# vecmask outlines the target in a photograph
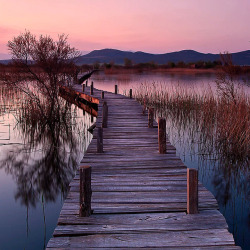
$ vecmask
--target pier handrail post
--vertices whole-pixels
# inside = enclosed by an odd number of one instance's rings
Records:
[[[84,94],[85,88],[85,84],[82,84],[82,91]]]
[[[108,106],[106,101],[105,100],[103,104],[102,117],[102,128],[107,128],[108,116]]]
[[[148,128],[153,128],[154,114],[154,108],[149,108],[148,113]]]
[[[187,171],[187,213],[190,214],[197,214],[198,212],[198,172],[196,169],[192,169],[188,168]]]
[[[97,131],[97,153],[103,153],[103,128],[99,127]]]
[[[79,173],[80,171],[80,195],[79,199],[80,205],[79,216],[82,217],[87,217],[91,215],[91,198],[92,194],[91,185],[91,167],[89,166],[80,166]]]
[[[115,94],[119,93],[118,92],[118,87],[119,86],[115,85]]]
[[[158,136],[159,152],[161,154],[166,154],[166,119],[161,117],[158,117]]]
[[[101,99],[104,99],[104,91],[102,91],[101,94]]]
[[[93,83],[92,81],[90,88],[90,94],[93,95]]]
[[[132,99],[132,90],[131,88],[129,93],[130,99]]]
[[[146,95],[143,99],[143,109],[142,113],[145,114],[147,106],[147,102]]]

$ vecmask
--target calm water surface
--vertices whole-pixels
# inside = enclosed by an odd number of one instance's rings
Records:
[[[0,250],[30,249],[34,250],[45,249],[46,245],[52,234],[57,223],[58,217],[68,190],[68,186],[74,175],[76,169],[88,145],[91,140],[92,136],[87,130],[95,120],[91,120],[91,116],[74,105],[66,104],[69,110],[67,113],[68,117],[60,122],[56,121],[50,120],[50,129],[43,129],[37,121],[32,124],[27,124],[27,121],[20,121],[19,116],[20,106],[17,104],[23,100],[17,100],[15,94],[10,94],[6,96],[1,96],[0,123],[0,231]]]
[[[9,107],[6,100],[1,95],[0,131],[0,249],[44,249],[53,232],[68,189],[68,185],[74,174],[76,167],[81,159],[91,139],[91,135],[86,130],[92,124],[91,116],[73,105],[70,106],[72,116],[68,121],[68,127],[62,126],[62,133],[56,134],[59,139],[57,144],[51,143],[56,139],[47,133],[43,132],[43,138],[34,144],[34,130],[17,121],[16,112],[20,107],[14,104],[18,101],[15,97]],[[250,249],[250,185],[249,166],[240,167],[221,164],[219,160],[199,155],[199,144],[190,136],[189,131],[179,127],[170,120],[166,120],[171,143],[177,148],[177,153],[188,167],[193,167],[199,169],[199,178],[203,183],[215,196],[218,201],[221,211],[226,218],[230,230],[234,235],[237,244],[246,249]],[[147,74],[119,75],[105,75],[101,73],[93,75],[92,79],[96,88],[114,92],[114,85],[118,84],[119,93],[126,93],[130,88],[134,89],[142,84],[149,84],[153,83],[167,85],[178,84],[185,88],[203,91],[210,84],[212,89],[216,89],[214,83],[216,76],[212,74],[201,74],[195,75],[155,73]],[[65,134],[65,130],[71,132]]]

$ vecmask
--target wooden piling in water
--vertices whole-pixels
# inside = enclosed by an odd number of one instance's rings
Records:
[[[132,96],[132,89],[130,89],[130,94],[129,95],[131,100]]]
[[[149,108],[148,113],[148,128],[153,128],[154,114],[154,108]]]
[[[146,95],[143,99],[143,109],[142,113],[145,114],[147,106],[147,102]]]
[[[79,199],[80,205],[79,216],[82,217],[87,217],[91,215],[91,198],[92,194],[91,185],[91,167],[89,166],[80,166],[79,173],[80,171],[80,195]]]
[[[85,84],[82,84],[82,91],[84,94],[85,88]]]
[[[102,91],[101,94],[101,98],[104,99],[104,91]]]
[[[166,120],[163,118],[159,117],[158,120],[158,136],[159,152],[161,154],[166,154]]]
[[[86,88],[88,85],[88,81],[86,81]]]
[[[119,93],[118,92],[118,87],[119,86],[115,85],[115,94]]]
[[[102,119],[102,128],[107,128],[108,116],[108,106],[106,101],[105,100],[103,104]]]
[[[198,212],[198,171],[195,169],[189,169],[188,167],[187,172],[187,213],[190,214],[197,214]]]
[[[98,128],[97,133],[97,153],[103,153],[103,128]]]

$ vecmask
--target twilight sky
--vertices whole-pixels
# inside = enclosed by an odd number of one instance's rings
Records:
[[[8,53],[6,45],[8,41],[26,30],[30,30],[33,34],[46,34],[56,38],[58,34],[64,33],[69,35],[69,42],[81,51],[90,51],[95,49],[110,48],[133,51],[142,51],[154,53],[163,53],[188,49],[193,49],[202,52],[220,53],[225,51],[234,52],[250,49],[250,0],[126,0],[4,0],[0,0],[0,59]]]

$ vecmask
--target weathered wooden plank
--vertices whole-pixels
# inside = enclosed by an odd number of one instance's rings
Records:
[[[62,215],[59,217],[58,224],[61,225],[72,225],[76,224],[81,225],[117,225],[115,224],[122,225],[128,225],[132,226],[136,224],[145,224],[147,225],[152,223],[157,224],[163,224],[167,227],[166,223],[181,223],[183,218],[186,223],[197,223],[203,221],[208,221],[208,223],[213,223],[217,220],[219,224],[223,224],[226,228],[227,226],[225,219],[218,210],[205,210],[195,215],[189,215],[183,212],[173,213],[150,213],[128,214],[94,214],[89,217],[82,218],[76,215]]]
[[[102,247],[128,247],[126,248],[139,247],[143,248],[152,247],[162,247],[164,246],[173,247],[177,246],[182,247],[214,246],[220,246],[218,245],[226,246],[230,246],[234,245],[234,241],[232,235],[225,229],[216,229],[212,230],[199,230],[175,232],[153,233],[131,234],[103,234],[91,235],[75,237],[56,237],[51,239],[48,244],[48,247],[95,247],[97,248]]]

